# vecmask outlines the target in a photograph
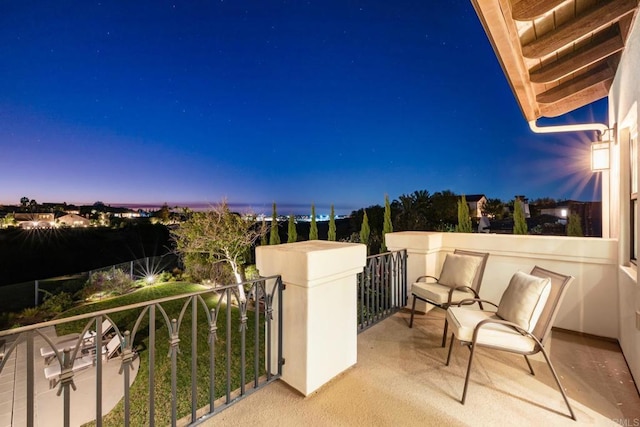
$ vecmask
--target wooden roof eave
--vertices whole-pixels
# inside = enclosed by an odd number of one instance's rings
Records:
[[[493,48],[526,120],[531,121],[535,120],[541,116],[536,97],[529,79],[529,73],[523,59],[518,32],[513,20],[504,17],[510,17],[512,13],[509,0],[471,0],[473,5]]]

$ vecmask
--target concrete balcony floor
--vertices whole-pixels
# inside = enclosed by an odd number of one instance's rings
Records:
[[[476,354],[466,404],[460,403],[469,353],[466,347],[455,346],[450,367],[444,364],[447,349],[440,347],[444,311],[435,310],[426,315],[417,315],[413,330],[408,328],[409,312],[403,311],[360,334],[358,338],[358,363],[311,395],[304,397],[281,381],[264,388],[209,420],[205,425],[341,426],[442,425],[612,425],[640,425],[640,397],[617,343],[555,330],[547,347],[578,420],[570,420],[566,406],[541,355],[531,358],[536,375],[530,375],[523,357],[484,349]]]

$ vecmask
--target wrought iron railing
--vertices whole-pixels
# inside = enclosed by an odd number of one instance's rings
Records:
[[[364,271],[358,275],[358,332],[363,331],[396,312],[405,306],[407,301],[407,281],[406,266],[407,254],[406,250],[401,250],[368,257]]]
[[[26,382],[26,426],[34,426],[36,376],[49,373],[51,386],[58,388],[57,397],[63,407],[63,425],[70,426],[71,395],[78,372],[73,369],[88,357],[94,357],[89,369],[95,369],[96,425],[101,426],[103,422],[118,425],[147,425],[184,423],[194,425],[200,423],[281,376],[282,368],[282,282],[280,276],[272,276],[237,284],[90,313],[0,332],[0,341],[5,341],[5,350],[0,360],[0,375],[12,353],[25,350],[26,358],[26,376],[15,380]],[[105,422],[102,417],[103,369],[105,353],[114,348],[113,341],[119,352],[123,399]],[[51,326],[80,333],[61,349],[47,332]],[[130,374],[135,358],[139,358],[139,370],[147,369],[147,381],[135,381],[130,386]],[[164,397],[157,395],[160,382],[170,382],[170,402],[163,402],[160,409],[155,404]],[[35,350],[35,343],[44,341],[44,351],[53,350],[49,364]],[[132,419],[131,412],[133,406],[145,408],[144,419]],[[170,356],[170,367],[155,368],[166,350]],[[105,319],[113,325],[113,337],[103,336]],[[93,337],[88,347],[82,345],[89,333]],[[132,401],[142,395],[147,397],[142,401]],[[170,414],[162,413],[164,408],[170,406]],[[52,369],[58,375],[50,375]]]

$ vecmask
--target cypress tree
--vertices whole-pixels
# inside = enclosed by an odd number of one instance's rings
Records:
[[[315,206],[316,205],[312,204],[311,209],[311,222],[309,236],[309,240],[318,240],[318,232],[316,220]]]
[[[577,214],[570,214],[567,226],[567,236],[571,236],[582,237],[584,236],[583,231],[581,225],[581,217]]]
[[[290,213],[289,217],[288,228],[288,239],[287,243],[292,243],[297,241],[297,233],[294,215]]]
[[[517,234],[524,235],[528,234],[528,230],[522,204],[519,199],[514,199],[514,223],[513,234]]]
[[[393,227],[391,219],[391,210],[388,195],[385,195],[385,202],[384,219],[383,228],[382,243],[381,252],[387,252],[386,239],[386,234],[393,232]]]
[[[269,244],[267,237],[267,227],[266,222],[264,217],[262,218],[261,233],[262,231],[260,245],[265,246]]]
[[[269,244],[272,245],[276,245],[281,243],[278,230],[277,214],[276,209],[276,204],[274,201],[273,205],[272,214],[272,218]]]
[[[460,200],[458,200],[458,224],[456,227],[456,232],[467,233],[472,233],[472,226],[469,214],[469,208],[464,195],[462,195]]]
[[[369,245],[370,229],[367,214],[365,209],[364,212],[363,220],[360,232],[360,242],[366,245],[367,247],[367,255],[369,252]]]
[[[331,205],[329,222],[328,237],[328,241],[336,241],[336,232],[335,215],[334,206],[333,204]]]

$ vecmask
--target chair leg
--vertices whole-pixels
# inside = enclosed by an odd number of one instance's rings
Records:
[[[454,337],[456,336],[452,333],[450,342],[450,346],[446,362],[446,366],[448,366],[450,361],[450,359],[452,352],[454,341]]]
[[[529,360],[527,356],[528,355],[524,355],[524,357],[526,361],[530,371],[533,376],[535,376],[535,373]]]
[[[577,421],[576,417],[571,407],[565,392],[560,382],[556,372],[543,346],[541,350],[546,361],[554,377],[556,383],[560,391],[570,413],[571,418],[575,421]]]
[[[444,330],[442,338],[442,345],[440,345],[444,348],[446,344],[446,338],[448,330],[448,321],[446,317],[445,318]]]
[[[410,322],[409,327],[412,328],[414,317],[415,308],[416,304],[416,299],[415,295],[413,295],[413,299],[411,313]]]
[[[464,405],[466,398],[467,390],[470,377],[471,369],[476,346],[473,344],[471,344],[470,353],[465,381],[461,403]]]

